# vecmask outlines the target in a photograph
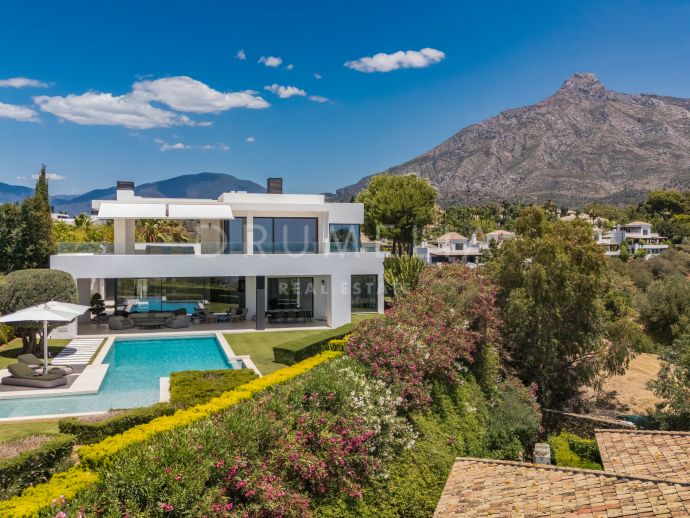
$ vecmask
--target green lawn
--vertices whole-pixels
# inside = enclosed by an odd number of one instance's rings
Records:
[[[58,419],[52,420],[34,421],[10,423],[0,424],[0,443],[5,442],[25,436],[34,435],[38,435],[55,434],[59,433],[58,426]]]
[[[264,332],[250,332],[224,335],[236,355],[249,355],[261,373],[265,375],[287,366],[282,364],[273,362],[273,347],[279,345],[296,340],[304,339],[306,341],[311,339],[316,335],[323,334],[324,330],[303,329],[292,331]],[[377,316],[377,314],[366,313],[352,315],[353,324],[357,324],[363,320]]]
[[[16,362],[17,356],[21,354],[22,347],[22,343],[20,339],[15,339],[7,344],[0,346],[0,369],[4,369],[9,365]],[[67,339],[51,339],[49,342],[49,352],[53,357],[59,353],[62,349],[68,345],[71,340]]]

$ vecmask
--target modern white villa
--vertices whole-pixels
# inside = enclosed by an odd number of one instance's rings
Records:
[[[125,329],[133,323],[139,327],[153,326],[154,321],[142,322],[148,316],[187,316],[190,324],[207,321],[241,320],[246,325],[261,330],[275,323],[319,323],[333,328],[350,322],[352,312],[383,312],[383,256],[376,252],[367,252],[361,247],[360,226],[363,222],[363,205],[355,203],[326,203],[323,195],[284,194],[281,179],[273,178],[268,181],[267,193],[227,192],[215,199],[148,198],[135,195],[133,182],[118,182],[116,200],[93,201],[93,211],[99,219],[114,221],[114,243],[59,243],[56,255],[51,256],[51,268],[69,272],[76,280],[81,304],[88,304],[93,293],[98,292],[113,305],[119,322],[110,317],[110,329]],[[136,220],[168,220],[178,220],[196,240],[178,243],[160,242],[136,242]],[[80,325],[90,322],[85,316]]]
[[[642,221],[634,221],[623,226],[618,225],[610,231],[605,232],[597,228],[594,229],[596,243],[602,247],[606,256],[620,256],[620,246],[624,241],[628,243],[630,253],[633,254],[640,250],[644,251],[646,260],[660,253],[669,246],[663,243],[666,238],[652,231],[652,225]]]

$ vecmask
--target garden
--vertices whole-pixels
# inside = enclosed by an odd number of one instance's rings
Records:
[[[494,301],[495,289],[487,278],[460,265],[424,270],[418,289],[399,297],[385,316],[361,322],[346,340],[333,340],[329,348],[343,351],[325,351],[258,379],[249,379],[217,396],[217,390],[187,398],[183,406],[141,423],[129,422],[105,431],[77,450],[78,464],[0,504],[0,513],[8,515],[90,516],[416,516],[432,514],[450,468],[457,455],[521,460],[537,435],[540,418],[534,387],[526,387],[502,370],[497,349],[499,320]]]

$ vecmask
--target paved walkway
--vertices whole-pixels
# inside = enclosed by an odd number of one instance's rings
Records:
[[[80,365],[84,365],[88,364],[102,342],[102,338],[75,338],[57,355],[53,359],[53,363],[57,364]]]

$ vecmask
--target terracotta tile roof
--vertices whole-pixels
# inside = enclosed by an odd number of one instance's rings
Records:
[[[445,234],[436,239],[437,242],[442,241],[468,240],[467,239],[467,238],[456,232],[449,232]]]
[[[594,431],[605,469],[621,475],[639,475],[648,476],[670,481],[690,483],[690,432],[599,429]]]
[[[647,226],[651,226],[651,224],[643,221],[638,221],[633,221],[622,226],[625,227],[632,227]]]
[[[690,484],[671,483],[648,477],[630,476],[626,477],[607,472],[484,459],[457,458],[434,514],[435,518],[458,517],[518,517],[544,516],[613,517],[630,516],[643,517],[690,517]]]

